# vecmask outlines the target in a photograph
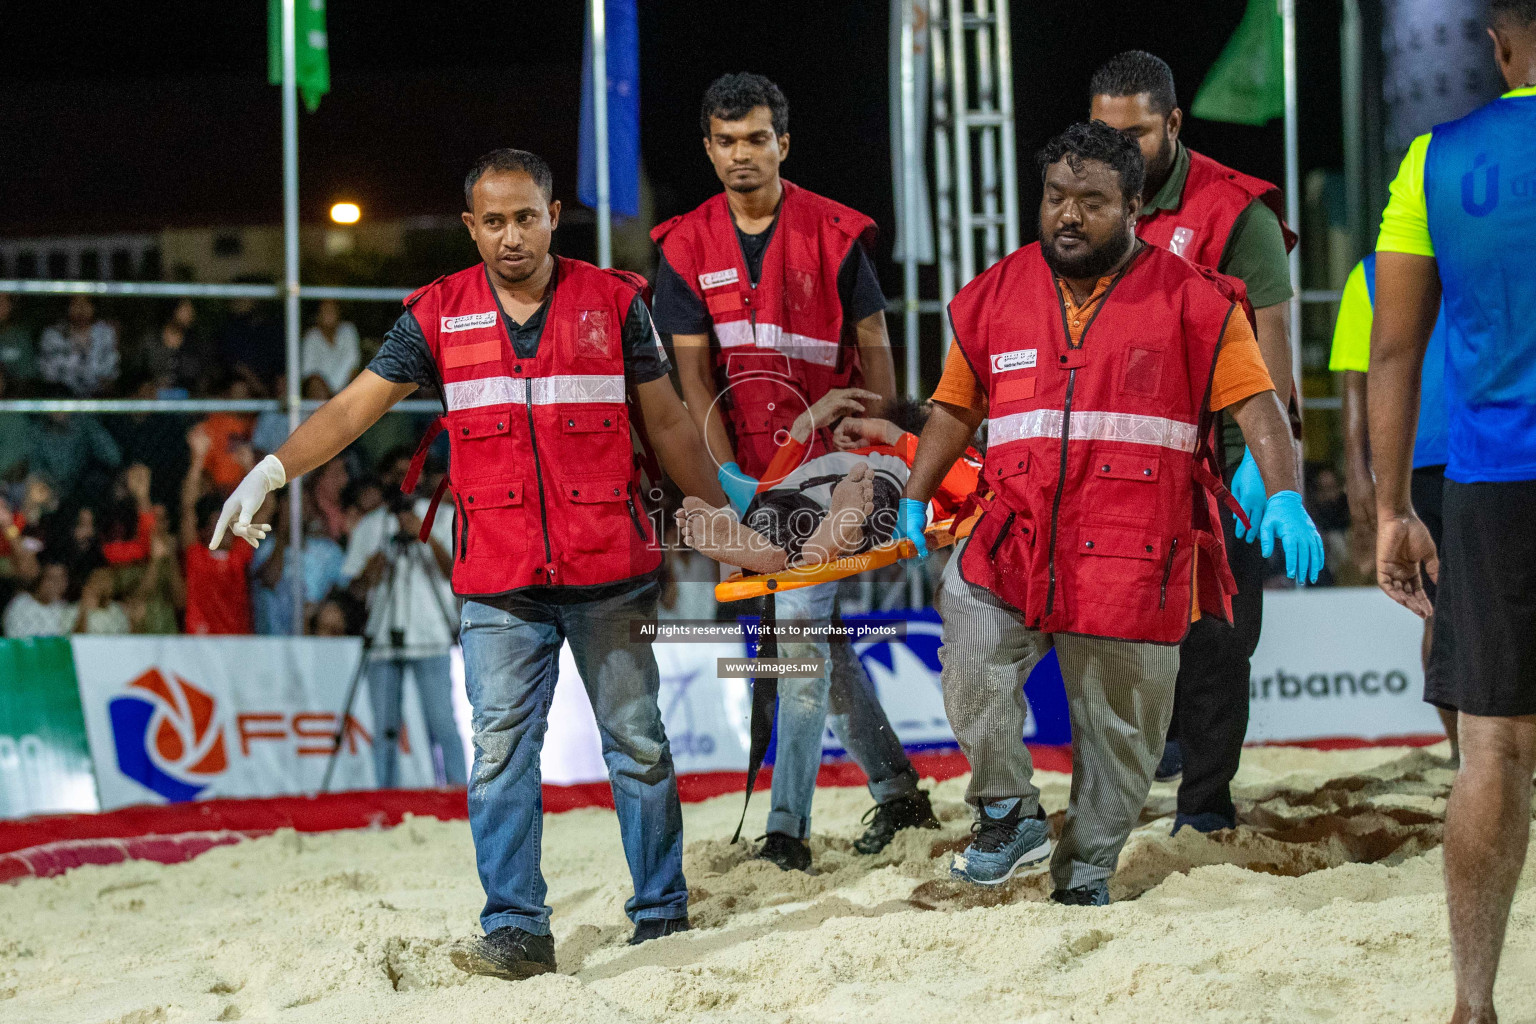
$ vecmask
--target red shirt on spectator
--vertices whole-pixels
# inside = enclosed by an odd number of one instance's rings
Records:
[[[254,549],[244,542],[238,542],[228,550],[210,551],[204,544],[195,544],[185,549],[186,587],[186,632],[190,634],[251,634],[253,629],[247,574],[247,569],[254,556]]]
[[[102,553],[106,560],[113,565],[143,561],[150,556],[150,540],[156,526],[155,514],[150,510],[138,512],[135,535],[129,539],[103,542]]]
[[[221,493],[227,494],[237,485],[251,467],[236,456],[235,448],[249,442],[255,417],[221,412],[210,415],[199,425],[212,441],[205,465],[205,471]]]

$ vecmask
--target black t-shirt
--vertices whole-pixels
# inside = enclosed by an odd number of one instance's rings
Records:
[[[706,305],[668,262],[663,251],[660,258],[653,300],[656,329],[669,334],[708,334],[712,321]],[[887,307],[885,298],[870,258],[861,244],[854,244],[844,259],[838,273],[838,290],[845,328]],[[762,260],[777,225],[776,219],[768,229],[756,235],[749,235],[735,228],[751,281],[755,284],[760,277]]]
[[[407,309],[385,335],[379,351],[367,368],[392,383],[412,383],[440,390],[438,373],[424,335],[411,310]],[[637,294],[631,304],[622,329],[622,349],[627,387],[644,383],[666,376],[671,366],[654,328],[650,312],[641,296]],[[499,313],[511,337],[515,355],[520,358],[532,358],[536,353],[555,291],[558,286],[559,265],[557,260],[554,282],[541,306],[520,326],[501,309],[499,296],[496,300]]]
[[[777,214],[773,221],[765,231],[755,234],[749,234],[733,223],[738,240],[748,270],[750,282],[755,286],[760,278],[763,257],[777,227],[778,219]]]

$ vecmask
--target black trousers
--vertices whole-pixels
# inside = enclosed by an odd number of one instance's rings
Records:
[[[1229,563],[1239,589],[1233,600],[1233,626],[1206,615],[1193,624],[1181,648],[1181,661],[1176,683],[1174,714],[1168,737],[1182,744],[1183,772],[1176,807],[1181,815],[1216,813],[1233,820],[1235,813],[1229,785],[1237,771],[1249,720],[1250,662],[1260,637],[1265,563],[1258,544],[1236,539],[1233,514],[1224,507],[1221,514]]]

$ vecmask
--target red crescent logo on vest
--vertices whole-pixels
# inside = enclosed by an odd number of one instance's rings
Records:
[[[441,332],[449,333],[484,328],[494,327],[497,322],[497,314],[495,310],[484,312],[450,317],[441,317]]]
[[[699,275],[700,288],[705,290],[737,283],[738,279],[738,272],[736,268],[727,268],[727,269]]]
[[[1194,237],[1194,233],[1192,229],[1180,226],[1175,228],[1168,245],[1169,250],[1176,255],[1185,256],[1188,247]]]

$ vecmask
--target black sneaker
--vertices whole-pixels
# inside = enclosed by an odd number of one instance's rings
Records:
[[[940,825],[933,812],[927,791],[918,790],[911,794],[877,805],[864,815],[863,821],[869,826],[852,845],[861,854],[872,855],[881,852],[894,838],[898,831],[909,828],[939,829]]]
[[[466,973],[491,976],[507,980],[520,980],[556,970],[553,938],[548,935],[536,935],[516,927],[508,926],[497,929],[475,941],[462,944],[450,951],[450,959],[457,968]]]
[[[1109,890],[1106,882],[1100,881],[1094,883],[1069,889],[1054,891],[1051,895],[1051,900],[1059,904],[1074,906],[1106,906],[1110,903]]]
[[[1182,751],[1179,742],[1175,740],[1167,740],[1160,761],[1154,772],[1154,781],[1158,782],[1167,783],[1178,781],[1182,777],[1183,767]]]
[[[805,841],[782,833],[771,832],[766,834],[763,844],[756,855],[760,859],[766,860],[787,871],[792,870],[807,871],[811,864],[811,855],[808,845]]]
[[[672,919],[645,919],[636,923],[633,935],[628,944],[632,946],[673,934],[692,930],[687,917]]]

